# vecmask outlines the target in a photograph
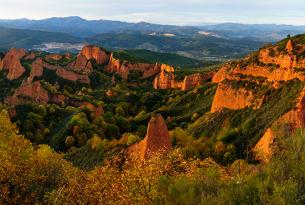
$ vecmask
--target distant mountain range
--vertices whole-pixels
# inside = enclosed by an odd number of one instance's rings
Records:
[[[77,17],[67,17],[59,18],[56,17],[40,20],[18,19],[14,20],[0,20],[0,48],[21,47],[29,49],[40,49],[53,52],[59,52],[62,50],[78,50],[82,44],[96,44],[107,48],[111,50],[126,49],[144,49],[153,51],[174,53],[194,58],[203,59],[215,59],[219,60],[224,59],[241,57],[269,42],[274,42],[285,37],[289,34],[294,35],[305,32],[305,26],[278,25],[270,24],[259,24],[255,25],[228,23],[212,25],[192,26],[181,26],[152,24],[144,22],[136,23],[131,23],[107,20],[88,20]]]

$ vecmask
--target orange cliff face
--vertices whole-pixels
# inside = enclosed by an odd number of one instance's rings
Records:
[[[215,73],[214,72],[210,72],[208,73],[197,73],[189,75],[185,77],[182,83],[181,88],[184,91],[186,91],[191,89],[202,85],[206,82],[211,80],[213,77]]]
[[[88,60],[93,59],[95,60],[97,64],[101,64],[102,65],[108,63],[110,57],[108,53],[104,50],[96,46],[85,46],[80,53],[80,55],[85,56],[86,59]]]
[[[215,83],[218,83],[226,79],[234,79],[236,75],[241,75],[266,78],[269,81],[275,82],[278,81],[288,81],[297,78],[303,82],[305,79],[304,73],[305,69],[305,58],[300,58],[296,56],[305,51],[305,47],[302,45],[294,46],[292,40],[288,40],[285,51],[279,51],[279,46],[275,46],[262,49],[256,54],[252,54],[252,55],[239,62],[235,63],[227,64],[224,66],[217,72],[212,81]],[[296,55],[291,53],[294,53],[291,51],[295,51]]]
[[[254,109],[258,109],[262,105],[263,99],[264,98],[259,98],[253,94],[253,92],[242,87],[243,88],[233,88],[230,84],[221,82],[223,83],[219,83],[213,101],[211,109],[211,113],[220,111],[224,108],[235,110],[238,110],[243,109],[249,107],[253,107]]]
[[[72,70],[76,72],[82,73],[89,74],[93,71],[93,67],[90,60],[95,60],[96,63],[100,65],[106,64],[109,60],[109,54],[104,50],[96,46],[85,46],[79,53],[77,56],[76,61],[72,62],[68,67]]]
[[[166,124],[162,116],[161,115],[157,115],[157,116],[152,117],[148,124],[147,132],[146,136],[143,140],[136,144],[130,147],[128,151],[131,156],[139,157],[142,160],[146,159],[150,157],[155,153],[167,153],[171,150],[172,146],[170,137],[168,129]]]
[[[293,132],[297,129],[301,128],[305,128],[305,88],[304,88],[298,98],[296,106],[291,110],[285,114],[281,116],[278,120],[273,123],[270,128],[268,128],[264,135],[262,137],[252,150],[253,153],[255,157],[255,159],[265,163],[269,162],[273,154],[273,149],[275,145],[274,143],[276,138],[281,136],[284,135],[280,133],[279,134],[278,129],[282,126],[288,127],[290,129],[289,132]]]
[[[252,92],[247,90],[247,84],[255,82],[259,85],[263,83],[272,84],[275,89],[279,87],[274,85],[279,84],[283,81],[288,81],[296,78],[304,82],[305,78],[304,72],[305,70],[305,58],[302,54],[305,50],[305,46],[296,44],[290,38],[287,42],[284,48],[279,45],[264,48],[253,54],[241,61],[230,63],[223,66],[214,76],[212,82],[218,83],[218,88],[214,97],[213,103],[211,111],[216,112],[223,108],[236,109],[242,109],[247,107],[251,107],[254,109],[259,108],[263,102],[263,96],[257,96]],[[252,150],[256,160],[267,163],[273,155],[274,147],[276,146],[275,139],[283,135],[283,133],[279,133],[278,128],[284,126],[289,128],[289,132],[299,128],[305,128],[305,88],[299,96],[296,107],[283,115],[277,120],[267,129],[262,137]],[[245,82],[238,89],[234,89],[226,84],[230,81]]]
[[[175,79],[175,75],[172,73],[168,73],[163,70],[155,77],[153,84],[154,89],[174,89],[179,87],[178,83],[176,83]]]
[[[214,112],[221,110],[223,107],[231,109],[242,109],[248,107],[259,108],[263,100],[253,100],[257,98],[257,96],[253,96],[253,93],[246,91],[246,87],[242,87],[237,90],[233,90],[229,87],[224,86],[221,82],[224,82],[225,80],[240,81],[242,80],[246,82],[255,81],[260,81],[257,79],[263,79],[267,82],[273,82],[273,86],[277,89],[280,81],[288,81],[297,78],[303,82],[305,79],[305,74],[304,76],[305,67],[302,62],[305,60],[300,59],[296,60],[296,57],[292,53],[305,51],[305,49],[300,44],[296,49],[291,40],[289,40],[284,51],[279,51],[279,47],[275,46],[262,49],[258,52],[251,55],[243,60],[237,62],[233,62],[225,65],[216,73],[212,80],[215,83],[219,83],[213,102],[213,105],[211,111]],[[301,66],[298,68],[294,67],[296,66]]]
[[[26,54],[24,49],[20,49],[12,48],[5,56],[1,63],[0,64],[0,70],[7,70],[8,72],[7,77],[9,80],[13,80],[17,79],[22,76],[22,75],[25,71],[25,68],[22,66],[20,61],[25,55]]]
[[[36,81],[36,82],[28,84],[20,85],[22,86],[17,89],[16,89],[13,95],[13,96],[6,98],[5,101],[6,104],[13,105],[23,104],[29,102],[29,101],[34,103],[41,104],[45,104],[49,102],[49,95],[48,91],[44,89],[39,81]]]

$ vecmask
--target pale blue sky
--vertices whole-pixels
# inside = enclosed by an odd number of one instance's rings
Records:
[[[38,19],[56,16],[78,16],[89,19],[100,19],[119,20],[131,22],[147,21],[152,23],[173,24],[178,24],[180,25],[189,24],[229,22],[255,23],[301,24],[305,26],[305,0],[291,0],[287,1],[279,0],[148,0],[55,0],[0,0],[0,19],[6,19],[27,18],[34,19]]]

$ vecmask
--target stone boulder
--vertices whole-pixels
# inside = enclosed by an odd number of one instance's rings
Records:
[[[166,124],[162,116],[161,115],[157,115],[152,117],[148,124],[147,131],[146,135],[144,139],[138,143],[130,147],[128,151],[131,156],[139,157],[142,160],[148,159],[150,157],[154,154],[157,153],[167,153],[171,150],[172,146],[170,137],[168,129]]]

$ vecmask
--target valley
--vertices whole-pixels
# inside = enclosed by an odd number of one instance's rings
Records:
[[[199,30],[203,28],[184,26],[165,26],[152,24],[99,21],[86,21],[77,17],[69,17],[69,23],[73,26],[78,25],[78,29],[71,31],[66,27],[57,25],[61,18],[54,18],[43,21],[0,21],[0,25],[7,26],[0,29],[0,47],[4,47],[0,55],[0,204],[244,204],[303,204],[304,171],[305,85],[305,34],[289,36],[277,42],[268,35],[265,39],[256,39],[252,36],[245,37],[227,32],[235,38],[224,36],[219,32],[226,30],[228,25],[217,25],[221,28],[215,32],[215,26],[205,26],[210,32]],[[102,23],[108,26],[94,28]],[[245,29],[245,25],[233,25],[241,28]],[[265,44],[267,37],[272,43]],[[44,44],[44,48],[35,46]]]

